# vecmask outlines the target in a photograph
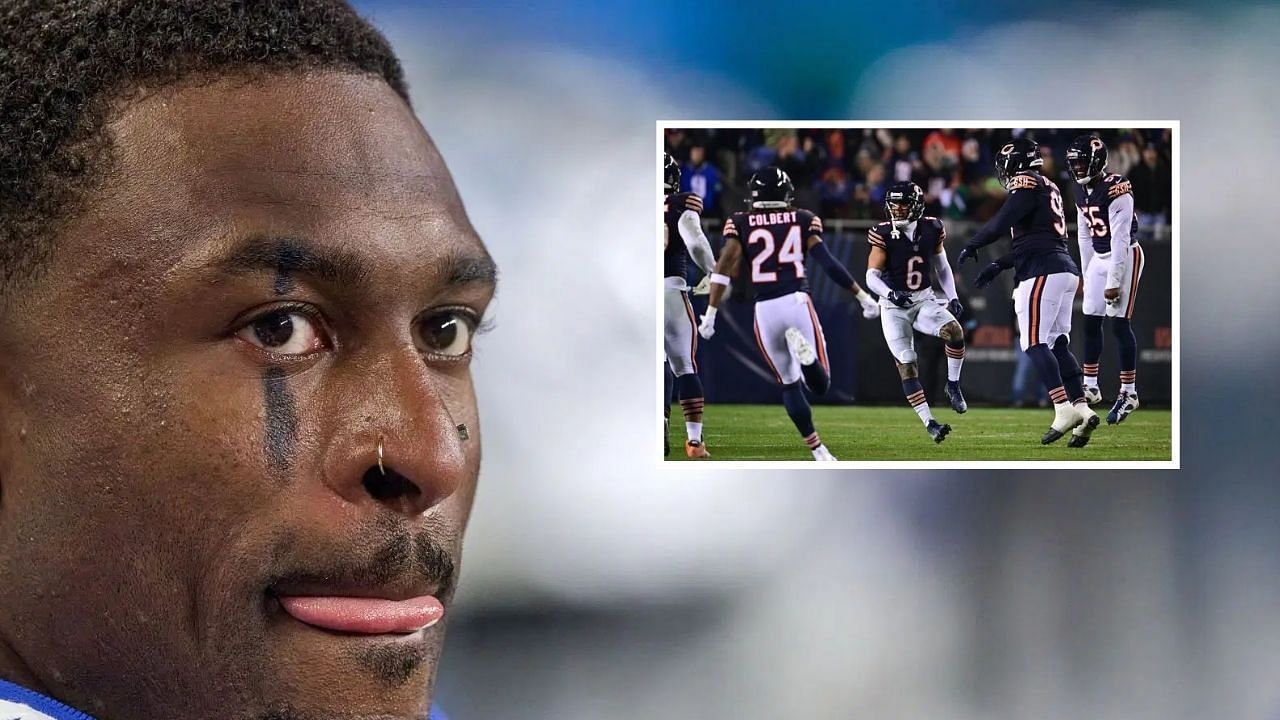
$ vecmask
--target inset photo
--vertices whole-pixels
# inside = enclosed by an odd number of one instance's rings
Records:
[[[867,466],[1178,468],[1178,125],[1174,121],[1079,123],[836,123],[658,122],[662,284],[658,299],[663,451],[666,461],[835,461]]]

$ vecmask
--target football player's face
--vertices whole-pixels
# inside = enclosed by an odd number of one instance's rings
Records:
[[[1088,161],[1082,158],[1076,158],[1072,159],[1068,159],[1068,165],[1074,177],[1078,179],[1082,179],[1086,177],[1088,170]]]
[[[480,461],[480,431],[469,366],[471,337],[493,294],[493,264],[468,221],[441,156],[404,103],[382,81],[335,72],[166,88],[132,105],[110,124],[116,170],[85,212],[62,231],[46,275],[0,322],[0,661],[21,679],[105,720],[137,718],[415,718],[426,713],[456,568]]]
[[[909,209],[907,205],[903,203],[890,202],[889,207],[891,219],[896,220],[904,220],[907,218]]]

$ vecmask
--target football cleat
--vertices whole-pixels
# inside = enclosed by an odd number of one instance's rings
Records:
[[[837,461],[837,458],[823,445],[821,445],[812,450],[813,458],[816,461]]]
[[[685,444],[686,456],[693,459],[702,459],[709,458],[710,454],[706,449],[701,441],[695,440],[688,440]]]
[[[1042,437],[1041,443],[1045,445],[1053,443],[1084,422],[1085,418],[1083,414],[1075,410],[1071,404],[1055,405],[1055,418],[1050,428]]]
[[[785,331],[784,336],[787,343],[801,365],[812,365],[817,359],[817,354],[812,345],[797,328],[791,327]]]
[[[1129,393],[1121,391],[1114,404],[1107,416],[1107,420],[1108,424],[1118,424],[1122,422],[1135,410],[1139,407],[1139,401],[1136,393]]]
[[[1100,389],[1096,386],[1084,385],[1084,396],[1087,403],[1089,406],[1095,405],[1102,401],[1102,395]]]
[[[1080,425],[1073,429],[1071,438],[1067,445],[1074,448],[1085,447],[1088,443],[1092,433],[1100,424],[1101,420],[1098,415],[1088,408],[1087,404],[1082,407],[1078,407],[1077,410],[1084,419]]]
[[[947,436],[951,430],[950,424],[941,424],[932,418],[926,428],[929,435],[934,439],[935,443],[941,443]]]
[[[959,414],[964,414],[967,410],[967,404],[962,393],[960,386],[959,381],[947,381],[945,388],[945,392],[953,410]]]
[[[670,451],[669,422],[664,420],[663,444],[664,446],[664,457],[670,456]]]

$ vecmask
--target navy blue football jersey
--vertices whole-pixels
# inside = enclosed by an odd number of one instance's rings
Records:
[[[667,195],[664,200],[664,217],[666,237],[667,241],[664,256],[663,276],[685,278],[687,265],[689,257],[687,248],[678,228],[679,217],[687,210],[691,210],[700,216],[704,207],[701,198],[693,193],[683,192]]]
[[[723,233],[725,239],[736,238],[742,243],[744,256],[750,267],[755,300],[761,301],[808,289],[805,271],[808,238],[814,236],[821,238],[823,231],[822,221],[813,213],[804,209],[786,208],[775,210],[756,210],[734,213],[726,221]]]
[[[933,278],[932,259],[939,251],[945,240],[945,227],[940,219],[926,215],[916,222],[909,236],[905,226],[894,238],[894,228],[892,222],[882,222],[868,230],[868,242],[873,246],[883,249],[887,257],[885,279],[891,289],[912,292],[932,286]]]
[[[1077,207],[1083,212],[1087,221],[1093,247],[1095,253],[1111,253],[1112,230],[1109,217],[1110,205],[1115,199],[1132,192],[1130,181],[1120,175],[1108,174],[1095,184],[1091,189],[1081,186],[1076,198]],[[1137,244],[1138,220],[1134,212],[1129,235],[1130,245]]]
[[[1079,269],[1067,249],[1066,229],[1067,225],[1060,191],[1052,181],[1033,171],[1024,171],[1012,177],[1009,184],[1009,196],[995,217],[977,231],[967,246],[977,248],[994,242],[1007,231],[1012,235],[1012,253],[1017,282],[1033,277],[1064,272],[1079,275]]]

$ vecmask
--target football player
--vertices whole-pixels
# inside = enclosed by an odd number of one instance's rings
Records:
[[[1078,237],[1083,277],[1084,347],[1083,369],[1086,399],[1092,405],[1103,399],[1098,386],[1098,368],[1103,346],[1103,319],[1110,316],[1113,333],[1119,344],[1121,387],[1115,402],[1107,416],[1108,424],[1120,423],[1139,405],[1136,387],[1137,340],[1131,324],[1135,298],[1144,263],[1143,252],[1137,241],[1137,224],[1130,181],[1121,175],[1104,173],[1109,149],[1096,134],[1075,137],[1067,151],[1067,164],[1072,177],[1080,186],[1076,196],[1078,215]]]
[[[680,166],[670,154],[665,154],[663,179],[664,197],[664,336],[667,361],[674,378],[674,390],[679,396],[685,420],[687,437],[685,448],[688,457],[698,459],[710,457],[702,439],[702,420],[704,405],[703,387],[697,374],[696,355],[696,320],[689,299],[685,265],[689,257],[706,274],[714,269],[715,258],[701,225],[702,202],[697,194],[680,191]],[[671,389],[668,385],[664,399],[668,409],[664,418],[664,433],[668,431]],[[678,236],[682,242],[673,242],[673,235]],[[670,451],[664,443],[664,454]]]
[[[1054,183],[1035,170],[1043,164],[1038,143],[1026,138],[1017,138],[1000,149],[995,162],[996,177],[1010,193],[998,213],[975,233],[959,254],[958,263],[977,258],[977,250],[1010,233],[1012,237],[1012,263],[1017,277],[1013,300],[1019,325],[1021,346],[1034,363],[1054,403],[1055,417],[1041,442],[1048,445],[1072,431],[1071,447],[1084,447],[1100,421],[1085,400],[1080,367],[1069,347],[1073,298],[1079,285],[1079,269],[1067,250],[1066,223],[1060,191]],[[984,269],[984,275],[994,276],[1002,267],[999,261]]]
[[[749,264],[755,293],[755,338],[767,364],[782,388],[784,407],[816,461],[837,460],[824,445],[812,422],[812,412],[802,384],[819,396],[825,394],[830,384],[830,371],[822,329],[807,290],[805,259],[814,256],[836,283],[852,292],[862,306],[864,317],[874,318],[880,311],[872,296],[862,289],[822,241],[823,227],[821,219],[810,211],[793,206],[794,187],[787,173],[772,165],[757,172],[749,181],[748,211],[733,213],[726,221],[723,232],[724,245],[711,282],[709,305],[697,331],[705,338],[712,338],[718,307],[744,256]]]
[[[882,329],[889,348],[895,359],[906,397],[936,443],[941,443],[952,429],[933,418],[918,375],[913,330],[944,339],[949,378],[945,390],[952,409],[959,414],[968,410],[959,383],[965,348],[963,331],[957,319],[963,309],[956,292],[953,274],[945,252],[945,227],[939,219],[924,215],[924,191],[910,181],[893,184],[885,194],[885,209],[889,219],[868,230],[869,254],[866,278],[868,288],[880,296]],[[938,302],[932,287],[932,277],[934,273],[947,299],[945,308]]]

